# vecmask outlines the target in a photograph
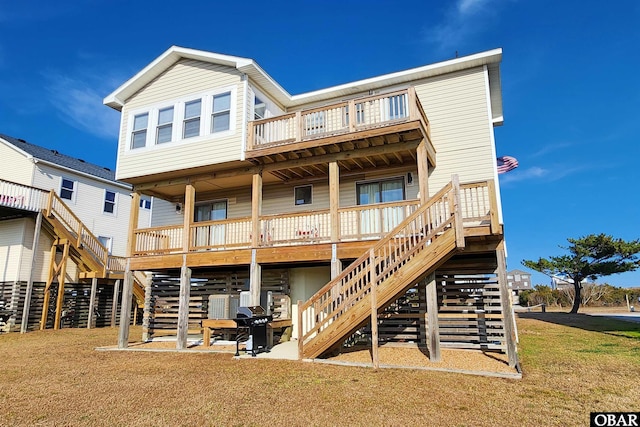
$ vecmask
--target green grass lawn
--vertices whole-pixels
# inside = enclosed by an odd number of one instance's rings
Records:
[[[44,331],[21,335],[16,333],[0,335],[0,425],[143,426],[212,425],[349,426],[353,425],[504,426],[583,426],[588,424],[590,411],[640,411],[640,325],[598,317],[557,313],[525,313],[518,318],[520,362],[524,373],[521,380],[494,378],[428,371],[365,368],[260,359],[235,360],[227,354],[188,353],[98,352],[95,347],[116,344],[117,329]],[[140,337],[139,328],[132,328],[131,339]]]

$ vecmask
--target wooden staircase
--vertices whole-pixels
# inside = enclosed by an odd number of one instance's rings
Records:
[[[435,270],[465,246],[464,231],[459,204],[459,185],[456,175],[450,183],[382,239],[374,244],[369,251],[356,260],[338,276],[327,284],[306,302],[298,306],[298,342],[300,358],[316,358],[340,345],[351,335],[402,295],[417,282]]]

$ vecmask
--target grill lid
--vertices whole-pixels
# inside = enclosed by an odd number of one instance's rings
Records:
[[[266,316],[265,310],[260,306],[252,306],[250,307],[238,307],[237,314],[237,318],[251,318],[261,316]]]

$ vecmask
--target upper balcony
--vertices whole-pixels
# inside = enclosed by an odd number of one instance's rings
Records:
[[[270,169],[277,169],[276,173],[284,179],[299,178],[327,174],[322,164],[331,161],[338,161],[345,170],[399,166],[416,161],[416,148],[424,140],[429,163],[435,167],[435,150],[430,139],[429,122],[412,86],[398,91],[359,98],[255,121],[249,123],[246,159],[256,164],[265,165]]]

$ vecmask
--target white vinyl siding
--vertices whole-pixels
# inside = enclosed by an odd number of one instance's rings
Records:
[[[0,159],[2,159],[2,178],[6,180],[25,185],[32,185],[32,179],[34,168],[33,162],[23,154],[8,146],[4,143],[0,142]]]
[[[429,79],[416,85],[416,91],[431,125],[431,138],[437,153],[437,165],[429,179],[429,191],[432,195],[449,182],[452,174],[458,174],[461,182],[494,179],[495,159],[493,155],[492,138],[493,127],[489,120],[484,68],[475,68]]]
[[[0,221],[0,258],[2,262],[0,270],[0,281],[12,281],[21,280],[20,273],[21,260],[23,255],[23,247],[25,223],[26,221],[22,219]]]
[[[102,235],[113,237],[113,255],[124,256],[126,252],[126,247],[128,227],[128,221],[131,203],[130,190],[101,181],[95,180],[83,175],[74,175],[65,170],[64,177],[75,181],[75,204],[68,204],[75,214],[95,236]],[[34,176],[34,186],[40,188],[58,188],[61,171],[53,167],[39,163]],[[104,214],[105,197],[106,191],[115,192],[116,207],[113,214]]]
[[[121,179],[150,174],[159,173],[239,160],[242,152],[242,117],[244,97],[243,85],[240,73],[235,68],[191,60],[182,60],[171,67],[129,99],[123,109],[118,157],[117,178]],[[204,93],[208,93],[212,96],[226,92],[232,92],[231,103],[234,113],[230,119],[230,131],[209,134],[211,124],[202,125],[206,131],[201,136],[169,144],[163,144],[155,149],[131,150],[126,149],[127,144],[130,115],[133,111],[142,112],[146,109],[157,107],[162,109],[177,100],[185,102],[199,98]],[[212,109],[212,105],[202,107],[203,113]],[[183,113],[178,114],[177,109],[174,115],[183,117]],[[203,120],[208,123],[211,118]]]

